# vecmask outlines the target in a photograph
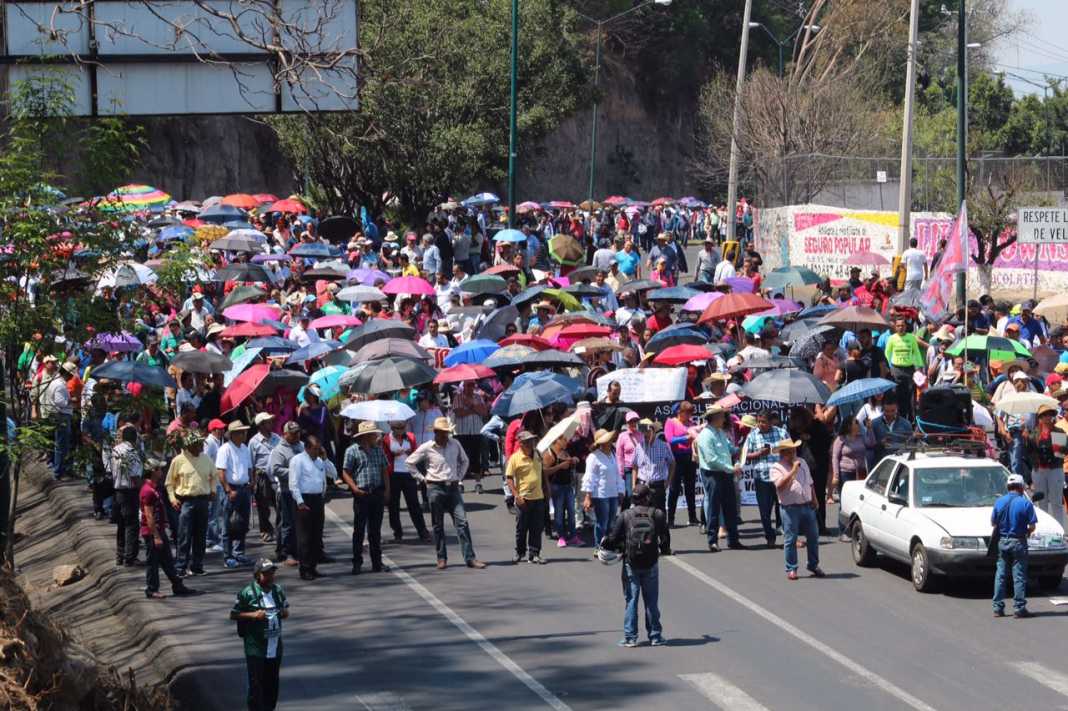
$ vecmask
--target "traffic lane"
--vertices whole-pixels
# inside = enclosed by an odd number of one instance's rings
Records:
[[[549,540],[542,554],[550,561],[547,566],[511,565],[515,520],[500,504],[499,495],[466,496],[469,508],[482,508],[483,502],[496,502],[492,509],[473,512],[473,534],[479,555],[494,565],[480,575],[492,575],[491,581],[421,572],[428,567],[407,546],[388,553],[394,561],[412,570],[437,595],[573,708],[604,708],[607,693],[613,704],[631,708],[648,704],[648,695],[656,693],[656,703],[669,703],[681,708],[706,708],[708,702],[678,676],[718,670],[764,705],[780,708],[787,698],[794,708],[843,707],[858,700],[873,708],[900,708],[900,701],[843,670],[840,665],[786,639],[778,628],[755,616],[742,614],[735,605],[666,563],[661,565],[661,606],[668,645],[663,648],[622,649],[614,645],[622,636],[621,568],[594,563],[591,548],[558,548]],[[809,691],[797,699],[799,688]]]
[[[833,537],[820,540],[821,564],[829,578],[791,583],[784,578],[782,550],[754,550],[686,555],[683,559],[769,609],[787,595],[791,602],[777,612],[792,623],[861,664],[879,663],[873,668],[898,686],[909,690],[939,709],[987,707],[993,702],[1012,704],[1019,691],[1004,684],[1003,653],[1017,659],[1046,658],[1058,646],[1059,626],[1036,624],[1038,641],[1031,629],[1013,628],[1007,636],[1000,624],[1012,621],[991,619],[989,584],[953,584],[950,595],[922,595],[913,590],[906,566],[880,559],[879,567],[864,569],[852,563],[850,547]],[[1037,684],[1034,689],[1035,697],[1063,704],[1064,698]],[[684,529],[674,533],[681,547],[691,548],[695,535]],[[744,540],[760,539],[759,527],[747,522],[742,528]],[[1044,614],[1058,615],[1044,598],[1033,600],[1032,606]],[[752,521],[756,510],[744,506],[743,515]],[[806,551],[799,550],[802,567]],[[828,520],[837,512],[832,505]]]

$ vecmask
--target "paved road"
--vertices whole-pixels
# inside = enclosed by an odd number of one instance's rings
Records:
[[[545,547],[548,566],[509,565],[514,522],[497,492],[466,496],[478,556],[492,565],[485,571],[467,570],[460,562],[455,540],[449,541],[453,564],[445,572],[435,571],[432,547],[411,543],[387,546],[391,573],[347,576],[351,506],[347,498],[332,501],[327,523],[327,550],[340,561],[322,568],[328,576],[313,583],[301,582],[291,568],[280,574],[294,609],[286,630],[282,708],[351,709],[562,709],[647,708],[652,703],[678,709],[937,709],[941,711],[1023,707],[1068,708],[1068,667],[1063,662],[1065,615],[1044,597],[1033,598],[1034,621],[992,620],[987,585],[951,587],[946,594],[920,595],[912,590],[905,567],[889,563],[869,570],[853,566],[847,546],[826,538],[821,549],[827,580],[786,581],[780,551],[752,550],[708,553],[696,528],[673,533],[677,555],[661,563],[661,603],[668,646],[618,649],[622,620],[619,568],[593,562],[590,549]],[[205,666],[182,673],[183,684],[194,676],[217,696],[221,708],[241,705],[243,664],[239,642],[224,617],[246,571],[223,571],[216,560],[209,560],[210,576],[195,581],[209,595],[161,604],[161,613],[173,616],[175,642],[189,645]],[[742,528],[747,541],[761,540],[752,521]]]

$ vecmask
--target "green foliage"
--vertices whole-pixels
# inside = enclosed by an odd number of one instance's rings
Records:
[[[405,214],[418,214],[454,190],[472,189],[501,180],[507,174],[510,2],[506,0],[371,0],[361,5],[362,34],[367,55],[360,94],[361,108],[355,113],[269,118],[283,151],[302,178],[308,178],[310,196],[331,212],[352,213],[359,204],[381,211],[385,192],[395,196]],[[588,71],[580,62],[575,14],[554,0],[524,0],[520,5],[518,126],[525,160],[533,160],[530,149],[579,105]]]
[[[177,242],[166,251],[166,258],[158,268],[154,270],[158,276],[157,286],[164,294],[183,294],[188,284],[196,279],[197,270],[208,267],[208,261],[203,250],[194,248],[188,243]]]

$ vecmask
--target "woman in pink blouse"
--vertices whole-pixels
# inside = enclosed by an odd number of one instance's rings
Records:
[[[690,526],[697,524],[695,497],[696,467],[693,457],[692,446],[698,430],[697,423],[693,421],[694,406],[689,402],[681,402],[677,416],[667,420],[664,429],[665,438],[670,446],[676,462],[676,474],[671,483],[668,498],[668,515],[669,527],[674,525],[676,505],[681,491],[685,493]]]
[[[813,375],[826,384],[832,391],[836,389],[842,377],[841,364],[836,354],[837,344],[832,338],[824,342],[820,353],[816,357],[813,367]]]

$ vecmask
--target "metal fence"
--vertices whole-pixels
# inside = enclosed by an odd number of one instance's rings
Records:
[[[809,203],[823,204],[852,209],[897,210],[900,182],[900,157],[856,157],[815,154],[765,160],[759,166],[742,166],[741,177],[743,188],[753,194],[759,205],[770,207]],[[998,189],[1013,184],[1019,193],[1041,195],[1055,204],[1063,204],[1068,186],[1068,156],[1038,157],[988,157],[969,158],[967,167],[970,181],[982,186],[990,182]],[[956,212],[956,159],[952,157],[917,157],[913,161],[912,210]]]

